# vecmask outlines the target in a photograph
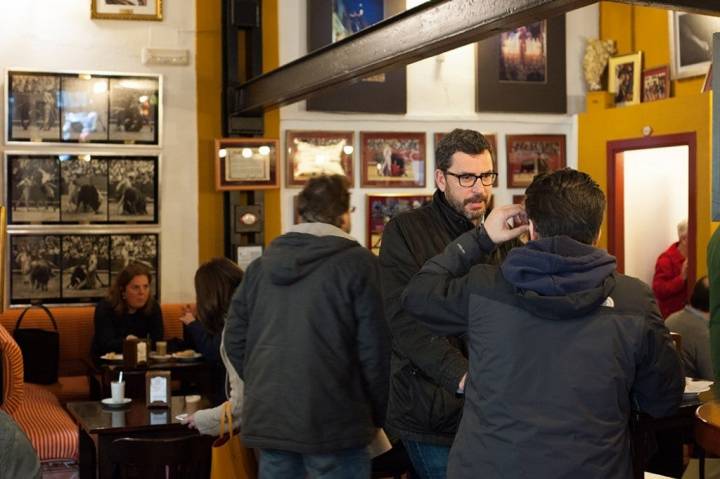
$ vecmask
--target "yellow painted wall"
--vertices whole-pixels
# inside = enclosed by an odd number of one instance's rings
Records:
[[[608,141],[641,138],[643,126],[651,126],[655,136],[682,133],[697,132],[697,189],[695,193],[697,198],[697,252],[696,263],[698,276],[706,273],[706,245],[713,229],[710,219],[711,193],[711,143],[712,139],[711,94],[700,92],[702,77],[674,82],[674,98],[620,108],[606,107],[601,94],[588,95],[587,111],[579,116],[579,168],[588,173],[607,191],[607,168],[606,147]],[[644,64],[646,68],[669,64],[668,23],[666,10],[604,2],[601,5],[601,37],[617,40],[618,55],[642,50],[644,54]],[[603,226],[603,238],[607,238],[607,221]],[[671,191],[658,191],[658,195],[673,195]],[[607,247],[606,239],[601,239],[601,247]]]
[[[222,37],[221,0],[197,0],[196,5],[197,41],[196,73],[197,77],[198,153],[198,209],[199,259],[201,263],[215,256],[222,256],[224,252],[223,194],[215,191],[214,180],[214,139],[222,137],[221,102],[222,74]],[[265,72],[278,67],[278,39],[277,0],[263,0],[263,64]],[[266,243],[276,236],[280,234],[280,198],[279,189],[265,192],[265,205]],[[265,114],[265,136],[269,138],[279,138],[279,113],[277,109]]]

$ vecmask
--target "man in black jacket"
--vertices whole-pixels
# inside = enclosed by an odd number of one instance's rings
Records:
[[[261,257],[250,264],[231,302],[224,334],[225,348],[231,363],[245,382],[242,421],[243,440],[247,446],[261,448],[260,477],[277,479],[310,477],[364,479],[370,478],[370,461],[366,447],[383,424],[387,405],[389,357],[389,334],[383,315],[377,259],[350,235],[349,194],[345,177],[334,175],[310,179],[298,198],[299,212],[304,221],[273,241]]]
[[[526,192],[527,217],[519,204],[496,208],[481,227],[464,234],[446,248],[445,252],[429,260],[411,281],[403,299],[403,306],[438,334],[467,335],[470,354],[464,414],[449,458],[448,475],[453,478],[632,479],[629,420],[632,407],[656,417],[673,413],[682,399],[684,380],[681,364],[648,285],[616,272],[615,258],[594,246],[599,236],[605,203],[604,193],[587,174],[566,169],[536,177]],[[496,245],[529,230],[531,241],[525,247],[513,249],[500,267],[479,263]]]
[[[401,438],[421,479],[445,478],[448,454],[460,420],[463,402],[461,395],[467,367],[467,351],[463,340],[456,336],[437,336],[402,309],[400,296],[412,277],[428,259],[441,252],[450,241],[481,223],[492,194],[492,186],[496,177],[489,143],[480,133],[470,130],[455,129],[437,144],[435,178],[437,189],[430,204],[399,216],[390,221],[384,230],[380,252],[381,277],[385,312],[393,339],[390,392],[385,430],[393,436]]]

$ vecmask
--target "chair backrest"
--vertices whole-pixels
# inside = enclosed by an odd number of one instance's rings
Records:
[[[121,438],[113,441],[110,451],[110,458],[115,472],[113,477],[128,478],[196,479],[208,478],[210,473],[211,448],[214,438],[209,436],[194,435],[181,437],[152,439],[138,438]]]

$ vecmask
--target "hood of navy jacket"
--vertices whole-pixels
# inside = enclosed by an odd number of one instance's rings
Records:
[[[529,242],[526,246],[511,250],[500,268],[506,280],[513,285],[523,307],[535,315],[549,319],[559,319],[572,318],[585,315],[593,311],[604,303],[614,288],[615,282],[613,274],[616,268],[616,259],[603,250],[574,240],[566,236],[558,236]]]
[[[302,279],[311,273],[326,261],[330,257],[355,247],[360,247],[359,243],[352,237],[335,226],[322,223],[301,223],[290,228],[288,232],[272,241],[262,258],[270,274],[270,278],[273,283],[279,285],[290,285]]]

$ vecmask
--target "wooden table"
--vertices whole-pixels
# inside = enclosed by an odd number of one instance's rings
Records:
[[[179,380],[195,386],[198,391],[187,391],[188,394],[192,392],[207,396],[213,394],[215,386],[213,380],[212,368],[210,364],[201,359],[192,361],[174,360],[155,361],[151,359],[149,363],[134,367],[126,367],[120,362],[104,362],[99,365],[102,379],[102,398],[110,397],[110,383],[118,378],[120,371],[123,371],[123,379],[126,383],[125,396],[137,399],[145,399],[145,373],[149,370],[166,370],[171,372],[171,380]]]
[[[113,469],[109,459],[109,451],[113,441],[122,437],[153,438],[182,437],[182,436],[199,434],[196,430],[191,429],[176,419],[177,415],[188,412],[190,413],[208,406],[209,402],[205,398],[189,407],[186,403],[184,396],[174,396],[171,400],[171,407],[159,409],[148,409],[144,401],[134,399],[128,406],[121,408],[108,408],[97,401],[67,403],[67,409],[79,426],[79,471],[81,479],[92,478],[111,479]],[[212,444],[213,437],[208,436],[208,448]]]

